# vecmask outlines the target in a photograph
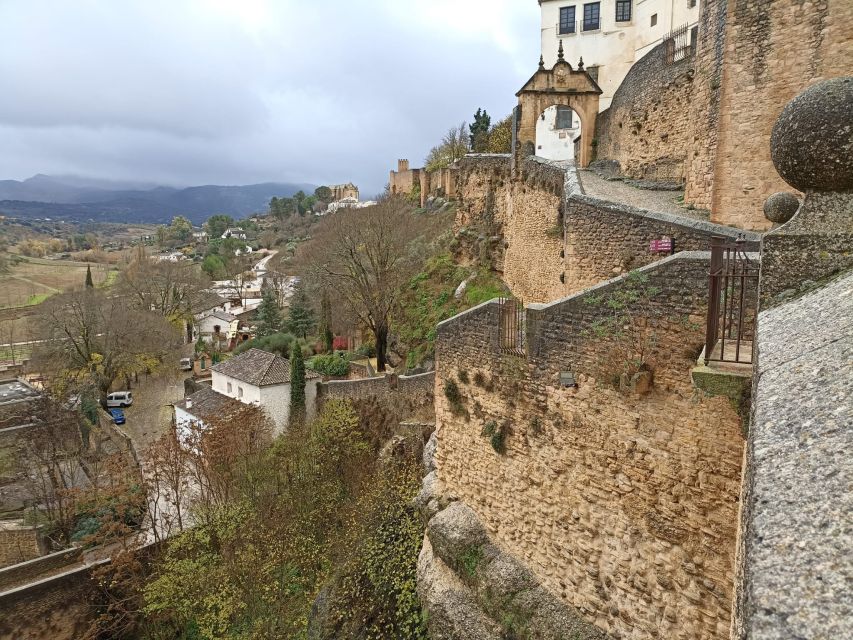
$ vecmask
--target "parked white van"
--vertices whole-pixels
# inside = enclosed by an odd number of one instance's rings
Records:
[[[111,392],[107,397],[107,407],[126,407],[133,404],[132,392],[128,391]]]

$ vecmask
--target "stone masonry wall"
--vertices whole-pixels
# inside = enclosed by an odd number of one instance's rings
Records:
[[[701,5],[694,65],[693,94],[689,109],[685,186],[685,201],[705,210],[711,210],[720,108],[720,88],[722,83],[727,6],[728,0],[704,0]]]
[[[25,584],[37,578],[42,578],[60,573],[81,562],[82,558],[82,550],[78,548],[72,548],[33,559],[0,569],[0,591],[4,591],[16,586]]]
[[[684,177],[689,125],[689,109],[692,92],[693,70],[693,56],[688,56],[673,64],[666,64],[666,43],[662,43],[653,49],[633,66],[615,93],[609,108],[600,113],[596,121],[596,160],[616,161],[622,175],[632,178],[670,182],[681,182]]]
[[[40,556],[44,551],[40,542],[40,534],[38,529],[34,527],[0,527],[0,567],[4,567],[27,561]]]
[[[848,0],[826,0],[783,2],[763,0],[710,0],[703,4],[694,84],[696,88],[690,117],[693,128],[685,200],[698,206],[711,209],[713,221],[753,229],[767,229],[770,223],[762,216],[762,203],[773,192],[791,190],[775,171],[769,154],[771,129],[785,104],[803,89],[819,80],[849,74],[853,51],[853,4]]]
[[[706,397],[691,387],[689,373],[704,335],[699,320],[704,316],[708,254],[683,253],[640,270],[643,282],[660,290],[651,298],[631,306],[635,327],[652,329],[655,343],[648,361],[654,373],[654,387],[643,396],[619,391],[611,384],[612,366],[625,355],[613,338],[596,330],[609,313],[608,297],[636,286],[637,274],[621,277],[573,297],[547,305],[534,305],[528,312],[528,358],[500,353],[498,339],[499,303],[485,303],[439,325],[436,352],[437,473],[443,491],[456,495],[475,511],[497,542],[531,569],[544,586],[605,632],[621,638],[727,638],[731,615],[734,555],[743,446],[739,417],[727,399]],[[490,426],[505,433],[506,453],[498,454],[482,431]],[[560,387],[559,372],[573,372],[578,387]],[[451,378],[461,393],[454,405],[443,390]]]
[[[754,233],[742,233],[732,228],[669,214],[652,212],[577,194],[570,199],[566,227],[566,278],[570,291],[578,291],[618,274],[659,260],[662,255],[649,251],[650,240],[666,237],[673,238],[676,251],[709,250],[712,235],[717,235],[732,241],[743,235],[745,251],[757,251],[761,237]]]
[[[744,249],[757,251],[760,235],[698,220],[644,210],[583,196],[571,163],[556,163],[533,157],[524,160],[518,180],[511,177],[509,157],[466,157],[460,164],[457,186],[458,209],[455,228],[474,230],[486,237],[503,236],[503,249],[496,265],[513,294],[527,303],[550,301],[642,265],[658,260],[661,256],[649,250],[649,241],[667,236],[674,239],[676,250],[708,250],[712,236],[717,235],[733,240],[742,235],[746,241]]]

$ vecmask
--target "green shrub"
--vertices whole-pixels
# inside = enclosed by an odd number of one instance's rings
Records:
[[[459,370],[457,373],[457,377],[460,382],[464,384],[468,384],[470,382],[467,370]]]
[[[506,441],[509,430],[507,422],[499,426],[496,421],[492,420],[485,423],[481,432],[481,436],[488,438],[493,449],[501,455],[505,453],[506,449]]]
[[[349,362],[346,358],[339,354],[329,354],[327,355],[318,355],[313,357],[308,364],[309,368],[325,376],[336,377],[346,376],[349,372],[350,368]]]
[[[482,546],[476,545],[467,548],[462,554],[459,560],[461,570],[469,577],[473,577],[483,557],[483,553]]]
[[[450,404],[451,410],[454,414],[459,415],[464,414],[464,407],[462,401],[462,396],[458,385],[455,380],[449,378],[445,381],[444,388],[444,395]]]

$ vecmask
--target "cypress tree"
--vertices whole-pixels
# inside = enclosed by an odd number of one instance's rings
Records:
[[[262,299],[257,312],[257,337],[265,337],[280,332],[282,327],[282,319],[278,305],[275,296],[269,287],[263,290]]]
[[[291,364],[291,383],[290,410],[289,421],[291,426],[301,426],[304,422],[306,416],[305,395],[306,378],[305,375],[305,367],[301,348],[297,341],[294,341],[291,351],[290,366]]]
[[[90,265],[87,264],[87,269],[85,282],[85,286],[88,288],[94,288],[94,285],[91,270]]]
[[[331,328],[331,303],[329,299],[328,293],[324,288],[321,303],[321,323],[320,334],[323,341],[324,351],[330,354],[333,350],[333,343],[334,339],[333,332]]]

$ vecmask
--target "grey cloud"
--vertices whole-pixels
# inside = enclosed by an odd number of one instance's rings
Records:
[[[326,3],[260,2],[269,12],[260,24],[244,24],[216,12],[224,2],[33,2],[10,0],[0,3],[0,178],[23,178],[36,173],[65,173],[178,184],[296,181],[317,183],[355,180],[366,194],[380,191],[396,157],[409,157],[416,165],[446,129],[484,106],[497,118],[510,112],[516,90],[535,67],[538,56],[538,7],[506,13],[506,30],[513,44],[510,52],[482,29],[419,23],[412,12],[388,12],[386,2],[331,1]]]

